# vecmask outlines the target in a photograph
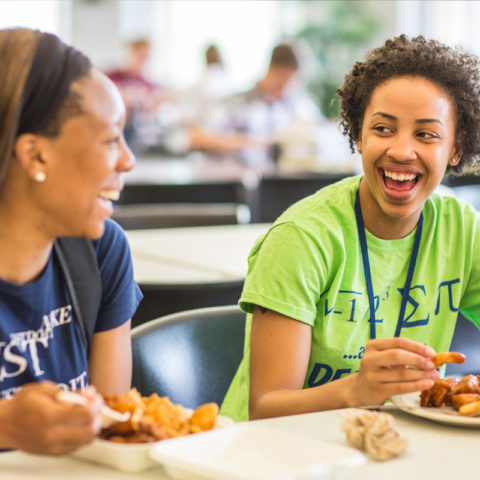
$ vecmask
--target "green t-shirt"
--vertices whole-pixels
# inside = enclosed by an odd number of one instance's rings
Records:
[[[253,307],[259,305],[312,326],[312,345],[304,388],[317,386],[357,371],[370,333],[369,305],[354,209],[355,199],[361,176],[348,178],[325,188],[295,204],[282,214],[266,234],[257,241],[248,258],[248,272],[239,305],[247,314],[246,335],[244,357],[222,405],[221,413],[239,421],[248,420],[250,326]],[[471,206],[452,197],[434,194],[427,201],[423,209],[424,224],[418,256],[400,335],[429,345],[437,351],[448,351],[451,342],[459,310],[480,327],[480,217]],[[404,238],[391,240],[377,238],[366,231],[375,302],[376,338],[393,337],[398,320],[401,298],[416,231]]]

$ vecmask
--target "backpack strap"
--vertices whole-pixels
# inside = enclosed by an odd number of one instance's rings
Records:
[[[54,242],[54,250],[59,260],[65,278],[72,303],[73,312],[78,322],[87,351],[89,352],[102,297],[102,284],[95,251],[91,240],[80,237],[61,237]]]

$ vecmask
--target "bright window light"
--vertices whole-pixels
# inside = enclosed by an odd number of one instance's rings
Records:
[[[44,0],[40,1],[30,0],[2,0],[0,3],[0,28],[15,27],[25,27],[37,29],[57,34],[60,34],[60,14],[61,0]]]

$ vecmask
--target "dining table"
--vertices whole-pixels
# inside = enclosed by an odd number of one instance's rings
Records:
[[[341,470],[330,476],[317,478],[336,480],[402,480],[427,479],[442,480],[479,478],[480,474],[475,460],[480,444],[478,424],[475,428],[434,421],[413,415],[390,404],[381,408],[394,416],[398,433],[407,437],[408,443],[407,449],[398,457],[385,461],[378,461],[367,455],[363,464]],[[136,473],[125,473],[112,468],[81,460],[70,455],[55,457],[33,455],[16,451],[0,453],[0,478],[11,480],[62,480],[66,479],[113,480],[127,479],[150,480],[166,480],[170,478],[160,463],[155,465],[151,469]],[[251,424],[269,429],[273,438],[286,432],[322,442],[324,446],[346,446],[346,437],[341,428],[342,416],[352,409],[345,409],[295,415],[249,422]],[[299,454],[294,443],[288,447],[292,457]],[[237,427],[243,424],[236,424],[225,428]],[[317,480],[313,475],[307,480]]]
[[[244,224],[192,227],[169,228],[125,231],[130,246],[135,280],[141,285],[149,284],[174,283],[209,283],[244,279],[247,271],[247,265],[248,255],[258,237],[268,230],[269,224],[259,223],[255,224]]]
[[[132,319],[132,326],[136,326],[156,318],[175,312],[213,306],[236,304],[241,294],[243,284],[248,268],[248,255],[256,240],[268,230],[269,224],[236,224],[211,226],[167,228],[125,231],[130,246],[134,275],[135,279],[143,293],[143,299]]]

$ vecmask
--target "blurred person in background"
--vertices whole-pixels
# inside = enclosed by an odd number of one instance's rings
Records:
[[[208,108],[210,103],[214,103],[229,97],[234,93],[234,89],[232,79],[229,74],[220,50],[216,44],[211,44],[206,47],[204,54],[205,69],[199,82],[192,87],[189,91],[191,99],[195,101],[194,95],[198,103]]]
[[[146,69],[151,51],[151,44],[149,40],[144,37],[128,42],[126,63],[123,67],[105,71],[106,75],[113,81],[119,90],[125,103],[127,114],[127,121],[125,131],[125,137],[130,146],[137,150],[141,147],[142,140],[138,137],[142,134],[138,130],[144,128],[148,128],[147,124],[154,121],[154,114],[165,98],[165,94],[162,88],[147,78]]]
[[[315,127],[324,121],[324,116],[308,95],[304,93],[298,82],[299,78],[299,60],[292,46],[282,43],[273,49],[268,67],[265,73],[252,89],[232,95],[220,101],[214,101],[210,96],[208,107],[196,108],[195,115],[191,115],[183,125],[171,132],[169,145],[172,151],[186,152],[192,150],[200,150],[210,153],[235,156],[249,166],[259,170],[270,169],[278,157],[279,146],[283,148],[287,142],[294,142],[298,152],[298,145],[304,142],[310,148],[314,145],[316,132]],[[219,66],[223,63],[214,45],[206,51],[207,64]],[[230,85],[224,84],[222,90],[217,79],[209,85],[211,92],[223,93]]]
[[[225,155],[236,154],[253,143],[248,136],[241,132],[218,130],[209,126],[219,124],[214,119],[219,115],[223,116],[222,102],[231,97],[235,92],[233,81],[228,72],[219,47],[215,44],[209,44],[204,51],[204,62],[205,68],[200,80],[185,90],[170,93],[169,99],[159,109],[159,116],[168,124],[168,118],[174,117],[174,121],[159,134],[159,146],[169,152],[176,154],[184,154],[195,149],[213,154]]]
[[[324,116],[314,102],[304,91],[299,82],[300,61],[292,46],[285,43],[274,46],[268,67],[264,75],[251,90],[234,96],[225,105],[225,123],[224,128],[228,131],[242,132],[256,141],[257,145],[263,145],[263,148],[246,149],[242,153],[242,157],[245,162],[254,166],[277,159],[279,151],[275,147],[288,140],[295,141],[302,141],[300,137],[292,136],[293,130],[301,130],[305,131],[310,127],[317,125],[324,120]]]

